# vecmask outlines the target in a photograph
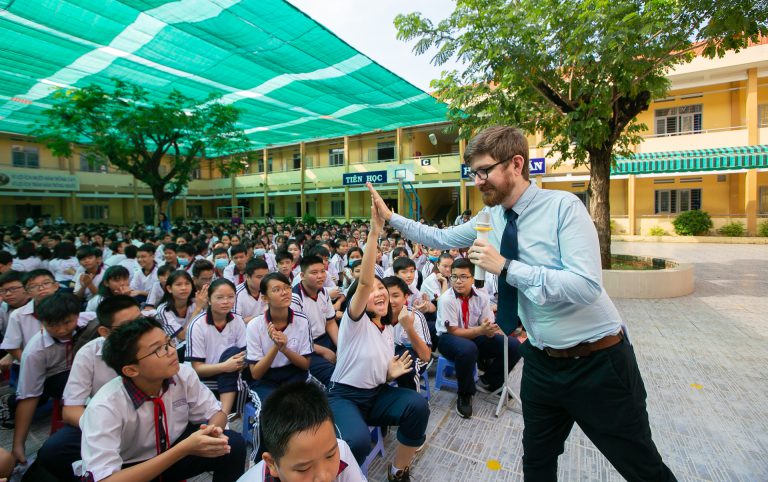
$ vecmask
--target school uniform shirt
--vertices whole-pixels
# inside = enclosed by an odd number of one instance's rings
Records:
[[[67,259],[56,258],[49,261],[49,268],[56,280],[61,283],[67,283],[71,282],[80,265],[76,257],[71,257]]]
[[[428,278],[429,276],[433,274],[435,268],[435,264],[428,259],[427,257],[426,260],[420,271],[421,271],[422,275],[424,279]]]
[[[246,326],[241,316],[230,312],[227,316],[228,321],[220,332],[214,324],[213,316],[209,308],[190,322],[187,332],[187,342],[186,361],[192,361],[203,362],[207,364],[213,364],[218,363],[223,352],[227,349],[233,347],[244,350],[246,346]]]
[[[129,278],[131,282],[137,269],[141,270],[135,258],[127,258],[117,264],[126,268],[129,273]]]
[[[0,336],[4,336],[8,325],[9,311],[9,307],[6,302],[0,302]]]
[[[27,399],[42,396],[45,380],[50,377],[69,370],[73,363],[74,351],[74,340],[61,341],[52,337],[46,330],[41,330],[32,337],[22,353],[20,372],[17,387],[17,399]],[[86,326],[91,319],[95,318],[95,314],[81,313],[77,325],[78,331]]]
[[[335,319],[335,311],[331,300],[326,289],[322,288],[314,298],[307,294],[302,284],[297,284],[293,289],[292,302],[290,308],[294,311],[303,313],[309,321],[311,334],[313,340],[325,334],[327,321]]]
[[[416,333],[426,344],[431,346],[432,343],[427,322],[423,314],[419,311],[407,306],[403,307],[403,308],[414,314],[414,329]],[[394,325],[394,336],[395,344],[403,346],[410,347],[412,344],[405,329],[398,323]]]
[[[187,324],[196,308],[195,302],[193,300],[188,306],[184,316],[177,314],[171,304],[167,303],[163,303],[158,306],[156,311],[155,318],[161,322],[167,334],[175,337]]]
[[[496,306],[498,303],[498,276],[492,273],[486,272],[485,281],[484,287],[489,297],[489,300],[492,306]]]
[[[2,343],[0,345],[0,349],[8,350],[15,349],[24,349],[31,339],[35,335],[41,331],[42,327],[41,323],[35,314],[34,300],[30,300],[27,304],[12,311],[8,318],[8,323]],[[18,364],[18,360],[14,360],[14,363]]]
[[[245,282],[246,275],[244,271],[242,274],[236,272],[236,267],[234,263],[230,263],[223,271],[222,276],[232,282],[236,286],[237,286]]]
[[[159,281],[155,281],[152,285],[146,300],[146,304],[157,307],[164,294],[163,292],[163,288]]]
[[[263,314],[267,305],[257,288],[253,293],[248,287],[247,281],[237,287],[234,311],[236,313],[245,319],[249,318],[252,319]]]
[[[323,285],[323,287],[329,290],[337,288],[337,284],[332,280],[330,275],[331,274],[327,275]],[[291,284],[292,288],[296,286],[301,282],[301,276],[296,276],[291,280]]]
[[[326,280],[324,286],[327,287],[334,287],[338,286],[339,272],[336,266],[329,262],[328,264]]]
[[[104,298],[102,295],[98,294],[91,298],[86,305],[86,311],[89,312],[95,312],[97,308]]]
[[[127,258],[124,254],[114,254],[108,257],[105,256],[104,259],[105,259],[104,264],[109,267],[113,266],[118,265]]]
[[[334,480],[336,482],[365,482],[366,480],[347,443],[341,439],[337,439],[340,457],[338,474]],[[268,468],[263,460],[262,460],[239,478],[237,482],[281,482],[277,476],[270,473]]]
[[[268,266],[268,271],[271,272],[275,272],[277,269],[275,254],[271,252],[266,252],[264,255],[264,259],[266,262]]]
[[[381,266],[377,264],[374,265],[375,271],[375,275],[380,278],[384,278],[385,276],[385,269]]]
[[[336,270],[336,274],[342,273],[346,267],[347,263],[346,256],[342,256],[338,254],[334,254],[329,261],[329,265],[333,265]]]
[[[38,257],[34,256],[30,256],[30,257],[22,260],[17,258],[13,259],[12,265],[12,269],[16,271],[23,272],[28,272],[37,269],[46,268],[43,263]]]
[[[154,256],[156,263],[161,264],[164,262],[164,244],[160,244],[157,248],[155,252]]]
[[[93,285],[98,288],[98,287],[102,280],[105,270],[104,265],[100,265],[97,273],[94,277],[92,281]],[[75,284],[74,290],[75,292],[79,291],[81,287],[80,276],[85,273],[85,269],[81,266],[80,267],[74,276]],[[90,299],[97,294],[91,291],[87,286],[84,291],[84,297],[86,301]]]
[[[469,328],[479,326],[483,320],[487,319],[492,322],[495,320],[487,294],[483,291],[479,291],[473,286],[470,293],[468,303],[468,310],[464,310],[462,300],[456,293],[454,289],[449,289],[439,297],[436,326],[436,330],[439,335],[447,332],[447,327],[451,326],[463,328]]]
[[[136,268],[134,269],[130,284],[131,290],[138,291],[145,291],[149,293],[152,289],[155,283],[157,283],[157,273],[158,267],[157,263],[154,263],[152,269],[147,273],[144,272],[143,268],[137,264]],[[162,289],[160,289],[161,293],[162,295]]]
[[[369,389],[377,387],[386,383],[388,367],[391,360],[394,356],[394,328],[385,324],[381,330],[371,321],[367,314],[363,313],[359,320],[353,320],[347,310],[342,317],[339,329],[337,361],[330,381],[364,389]]]
[[[82,462],[75,464],[75,474],[90,477],[96,482],[100,481],[121,470],[123,465],[142,462],[156,456],[158,452],[156,441],[156,420],[154,403],[127,378],[119,377],[111,380],[100,389],[87,406],[79,424],[83,432],[81,446]],[[196,424],[205,423],[220,410],[221,406],[210,390],[201,383],[195,371],[187,365],[180,364],[179,372],[165,384],[161,397],[164,406],[170,447],[180,437],[190,423]]]
[[[62,401],[65,406],[84,406],[89,398],[93,397],[100,388],[118,375],[113,369],[106,365],[102,358],[102,348],[106,339],[100,336],[84,345],[75,355],[63,394]]]
[[[257,317],[247,325],[246,330],[247,347],[246,352],[246,361],[251,364],[258,363],[274,345],[268,333],[268,324],[272,321],[270,312],[268,310],[263,314]],[[313,352],[308,320],[304,314],[289,309],[288,324],[284,330],[287,340],[287,348],[300,355],[307,356]],[[283,353],[278,352],[269,368],[277,368],[293,364]]]

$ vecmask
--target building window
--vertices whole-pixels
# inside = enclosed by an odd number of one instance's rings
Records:
[[[655,109],[655,117],[656,135],[675,135],[696,133],[700,133],[702,128],[702,104],[695,104],[691,105],[661,109]]]
[[[293,156],[293,170],[297,170],[301,168],[301,157],[299,153],[294,153]]]
[[[201,168],[198,167],[198,168],[192,170],[191,177],[191,179],[196,180],[202,179]]]
[[[334,217],[345,217],[345,200],[331,200],[331,215]]]
[[[758,127],[763,128],[768,126],[768,104],[763,104],[758,106]]]
[[[575,194],[582,202],[588,209],[589,207],[589,195],[588,191],[582,191],[580,192],[576,192],[572,193]]]
[[[264,171],[264,162],[263,158],[259,158],[257,161],[257,170],[259,173],[263,173]]]
[[[192,206],[187,206],[187,210],[186,214],[187,218],[198,220],[203,217],[203,206],[199,205],[190,205]]]
[[[329,149],[329,166],[340,166],[344,165],[344,148],[335,148],[333,149]]]
[[[377,143],[377,160],[380,161],[395,160],[395,141],[389,141],[387,142],[381,142]]]
[[[91,153],[80,153],[80,170],[83,172],[106,172],[107,170],[106,162],[98,156]]]
[[[39,168],[39,148],[32,146],[26,146],[12,145],[12,163],[14,167]]]
[[[267,166],[268,172],[273,172],[273,158],[271,157],[269,157],[267,161]]]
[[[759,192],[759,214],[768,214],[768,186],[761,186]]]
[[[83,219],[88,220],[103,220],[108,218],[108,206],[100,205],[83,205]]]
[[[655,214],[672,214],[692,210],[697,210],[701,209],[701,189],[673,189],[669,190],[655,190]]]

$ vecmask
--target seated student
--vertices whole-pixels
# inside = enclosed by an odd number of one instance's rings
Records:
[[[171,266],[174,270],[179,269],[183,269],[180,265],[177,254],[177,250],[178,248],[176,244],[171,242],[163,244],[163,265]]]
[[[124,251],[125,255],[125,259],[118,264],[128,269],[132,280],[134,272],[138,269],[138,264],[136,259],[138,252],[138,248],[131,244],[126,244]]]
[[[269,272],[267,262],[261,258],[254,258],[246,264],[246,281],[237,287],[235,307],[234,311],[241,316],[246,323],[263,314],[266,308],[266,304],[260,292],[260,285],[262,280]]]
[[[248,259],[247,246],[240,244],[231,247],[230,254],[232,262],[224,269],[223,276],[236,286],[240,285],[245,281],[246,273],[246,266]]]
[[[496,323],[485,291],[476,290],[474,286],[474,265],[467,259],[454,260],[451,277],[452,288],[441,295],[438,302],[437,331],[439,335],[439,350],[442,355],[455,363],[458,386],[457,413],[464,418],[472,418],[472,398],[476,391],[473,372],[478,360],[491,360],[480,380],[484,385],[484,391],[493,392],[502,386],[504,380],[503,365],[503,352],[505,339],[509,345],[508,367],[510,372],[519,359],[518,349],[519,343],[518,338],[505,336]]]
[[[149,309],[156,307],[159,307],[165,292],[165,287],[168,277],[175,269],[169,265],[164,265],[157,268],[157,279],[152,286],[149,292],[144,308]]]
[[[437,307],[438,303],[439,297],[450,288],[451,267],[454,260],[453,256],[446,252],[439,256],[435,272],[425,279],[420,288],[423,296]],[[439,340],[436,329],[436,312],[426,312],[425,316],[434,348],[438,345]]]
[[[79,347],[75,346],[76,351],[68,379],[64,388],[62,400],[63,405],[62,418],[66,425],[48,438],[38,452],[37,463],[61,481],[78,481],[73,472],[72,464],[81,458],[81,440],[80,419],[85,409],[87,400],[95,395],[102,386],[117,376],[116,372],[103,361],[102,351],[105,340],[115,330],[124,324],[141,316],[139,306],[134,298],[124,295],[117,295],[105,299],[96,309],[97,323],[96,337]],[[88,334],[84,332],[77,344],[79,345]]]
[[[412,362],[408,353],[396,357],[388,292],[381,280],[375,277],[376,240],[382,231],[383,219],[378,215],[374,204],[372,211],[371,228],[363,259],[361,277],[350,290],[350,301],[339,328],[339,345],[338,359],[329,390],[329,401],[341,437],[349,444],[358,463],[362,462],[370,451],[370,437],[369,426],[398,426],[397,436],[398,442],[394,462],[388,472],[388,480],[410,481],[410,466],[413,456],[426,439],[425,433],[429,417],[429,408],[425,399],[414,391],[390,386],[389,382],[409,372]]]
[[[103,278],[99,284],[97,294],[88,301],[85,311],[94,312],[100,303],[106,298],[117,295],[128,295],[130,292],[130,273],[125,267],[117,265],[109,267],[105,270]]]
[[[58,290],[59,286],[51,272],[44,269],[38,269],[25,273],[22,279],[18,272],[12,271],[5,274],[0,281],[0,288],[5,288],[7,294],[11,288],[15,290],[6,296],[7,303],[13,309],[9,315],[4,337],[0,348],[8,352],[2,365],[7,366],[11,363],[11,383],[15,388],[19,370],[19,364],[22,357],[22,352],[34,335],[40,332],[41,326],[37,311],[41,302]],[[18,307],[14,305],[18,300],[28,300],[27,295],[31,296],[31,300]],[[24,297],[19,297],[16,293],[24,293]]]
[[[421,272],[423,279],[427,278],[435,272],[437,263],[442,252],[440,249],[434,248],[427,248],[422,267],[421,268]]]
[[[397,257],[393,263],[393,271],[394,275],[404,280],[409,287],[411,294],[408,298],[408,305],[425,314],[436,312],[436,306],[425,296],[420,292],[416,278],[417,274],[416,265],[413,260],[406,257]]]
[[[292,273],[293,275],[292,280],[300,275],[300,264],[302,253],[302,248],[301,243],[305,239],[302,232],[298,231],[296,235],[296,239],[288,240],[285,245],[285,249],[292,257],[293,262],[292,269]]]
[[[155,316],[162,324],[167,333],[179,343],[178,351],[182,357],[186,346],[185,340],[189,322],[207,309],[208,299],[207,293],[203,290],[197,291],[194,286],[192,276],[184,270],[175,270],[169,276],[165,285],[165,293],[157,310]]]
[[[209,305],[207,310],[202,312],[189,323],[187,342],[186,360],[190,362],[202,381],[219,393],[222,411],[226,414],[230,413],[241,387],[240,373],[245,367],[246,329],[243,318],[232,312],[235,301],[235,287],[228,279],[220,278],[212,283],[208,289]]]
[[[192,263],[191,272],[196,290],[204,290],[215,279],[214,274],[214,265],[210,261],[203,259],[197,259]]]
[[[222,247],[218,247],[213,249],[213,258],[215,278],[219,278],[223,277],[224,269],[228,266],[230,262],[228,253],[226,249]]]
[[[170,481],[181,480],[212,471],[215,482],[234,482],[244,472],[245,444],[240,434],[224,429],[227,419],[215,397],[200,381],[192,368],[179,363],[174,342],[153,318],[138,318],[116,329],[105,341],[102,351],[103,361],[120,375],[103,386],[89,402],[81,419],[82,435],[82,463],[75,471],[89,481],[130,482],[146,482],[157,479]]]
[[[415,362],[410,372],[400,377],[396,380],[399,387],[420,391],[420,377],[428,365],[432,355],[431,342],[428,324],[422,313],[406,305],[406,301],[410,291],[404,280],[395,276],[384,278],[383,282],[388,291],[394,327],[395,351],[396,355],[401,355],[407,351]]]
[[[361,249],[355,246],[349,249],[347,256],[347,265],[342,273],[342,289],[345,294],[346,292],[355,280],[352,276],[351,267],[353,261],[358,261],[362,260],[363,253]]]
[[[90,246],[81,246],[77,251],[77,258],[81,266],[74,276],[75,283],[74,290],[74,294],[88,302],[97,292],[105,270],[101,260],[102,254],[100,249]]]
[[[154,256],[154,246],[148,243],[144,243],[138,248],[136,258],[137,266],[132,277],[130,287],[132,291],[131,295],[137,298],[141,302],[146,301],[155,282],[157,282],[158,265],[155,261]]]
[[[296,382],[280,386],[264,403],[260,414],[264,451],[261,461],[245,473],[237,482],[293,482],[310,481],[361,482],[366,481],[346,441],[336,438],[333,415],[325,395],[321,389],[312,383]]]
[[[330,263],[334,266],[339,277],[337,284],[341,287],[343,280],[342,278],[344,270],[347,266],[347,254],[349,247],[347,240],[343,237],[339,237],[332,245],[335,251],[334,255],[331,258]]]
[[[64,288],[71,289],[73,285],[72,280],[80,265],[76,257],[76,248],[74,243],[65,241],[56,245],[53,249],[53,258],[49,263],[49,268],[57,282]]]
[[[13,438],[13,454],[22,464],[26,461],[25,444],[34,413],[40,398],[61,398],[73,360],[73,344],[80,330],[93,317],[85,314],[80,316],[81,300],[71,293],[54,293],[41,301],[36,310],[44,329],[35,334],[24,349],[22,356],[19,380],[16,393],[15,416],[15,428]]]
[[[309,322],[303,313],[294,311],[290,308],[292,301],[292,293],[289,280],[280,273],[269,273],[261,280],[260,291],[267,308],[265,312],[259,315],[247,326],[246,333],[247,344],[246,361],[249,365],[252,381],[249,386],[258,393],[262,401],[277,387],[291,381],[305,381],[310,367],[309,357],[313,351],[310,335]]]
[[[323,286],[327,276],[322,259],[317,256],[307,256],[301,259],[301,282],[293,287],[293,300],[290,308],[296,312],[302,312],[309,321],[314,353],[312,353],[310,371],[312,375],[326,385],[329,381],[334,369],[333,365],[336,361],[336,351],[338,332],[338,325],[336,321],[336,313],[327,291]]]
[[[294,278],[293,271],[293,258],[291,254],[286,251],[282,250],[278,250],[275,255],[275,259],[277,270],[280,273],[286,276],[293,283]]]
[[[182,269],[188,271],[186,272],[191,272],[196,252],[193,246],[187,242],[183,244],[177,244],[177,250],[176,254],[179,267],[178,269]]]

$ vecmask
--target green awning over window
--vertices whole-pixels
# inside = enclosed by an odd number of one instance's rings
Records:
[[[749,146],[660,152],[637,154],[630,158],[619,158],[613,168],[611,173],[615,175],[626,174],[640,174],[674,172],[687,172],[760,168],[768,168],[768,145]]]
[[[243,110],[242,126],[256,148],[445,121],[446,106],[365,56],[284,0],[0,0],[0,131],[25,134],[48,106],[55,89],[79,87],[94,83],[110,88],[113,76],[144,86],[159,100],[175,88],[186,95],[203,100],[212,91]]]

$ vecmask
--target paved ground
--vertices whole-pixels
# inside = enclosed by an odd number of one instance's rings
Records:
[[[614,252],[658,256],[694,263],[696,267],[696,292],[691,296],[667,300],[615,300],[630,330],[648,394],[648,409],[655,441],[666,462],[680,480],[768,481],[768,377],[763,370],[768,362],[768,246],[746,245],[635,243],[614,243]],[[450,392],[433,392],[427,443],[414,464],[414,479],[420,481],[462,481],[521,480],[521,448],[522,418],[518,407],[504,412],[500,418],[494,417],[495,399],[475,397],[475,418],[468,420],[460,419],[454,412],[455,395]],[[560,459],[559,480],[622,480],[617,473],[576,426],[568,440],[565,453]],[[371,468],[370,480],[386,480],[385,469],[393,454],[394,433],[386,437],[387,456],[376,460]],[[45,421],[37,423],[27,445],[28,453],[34,453],[48,432]],[[0,446],[10,448],[11,431],[0,431]]]

